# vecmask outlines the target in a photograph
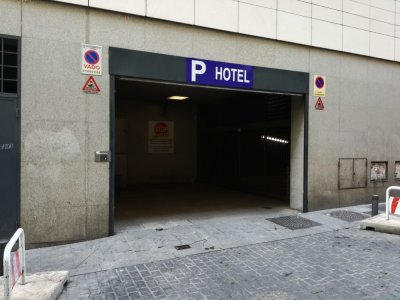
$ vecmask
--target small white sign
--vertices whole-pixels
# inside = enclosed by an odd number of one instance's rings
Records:
[[[102,46],[90,45],[86,44],[82,44],[82,68],[81,73],[84,74],[101,76],[102,74]]]
[[[396,161],[395,164],[395,180],[400,180],[400,161]]]
[[[387,180],[387,162],[371,162],[371,167],[370,180],[373,181],[383,181]]]
[[[174,153],[174,122],[168,121],[148,121],[148,152],[154,154],[170,154]]]

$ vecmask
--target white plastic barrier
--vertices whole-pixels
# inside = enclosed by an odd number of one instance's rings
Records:
[[[7,244],[4,251],[3,263],[4,271],[4,300],[11,300],[11,293],[13,288],[21,276],[21,284],[25,284],[25,275],[26,271],[25,258],[25,238],[23,229],[19,228]],[[19,248],[14,252],[11,251],[17,241],[19,241]]]
[[[400,197],[390,197],[389,200],[389,214],[392,214],[400,216],[400,204],[399,206],[400,201]]]
[[[386,191],[386,220],[389,220],[389,215],[392,214],[399,214],[400,212],[399,208],[398,210],[399,197],[390,197],[390,193],[393,189],[394,190],[400,191],[400,187],[398,186],[390,186]]]

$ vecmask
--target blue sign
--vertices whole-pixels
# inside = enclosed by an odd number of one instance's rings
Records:
[[[251,89],[253,88],[254,67],[245,65],[234,64],[222,62],[213,61],[188,58],[186,62],[186,81],[193,84],[217,86],[238,88]]]

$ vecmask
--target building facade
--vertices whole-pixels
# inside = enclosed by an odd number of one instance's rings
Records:
[[[300,98],[291,103],[290,164],[290,207],[302,211],[348,206],[368,202],[372,194],[384,195],[385,188],[400,179],[400,130],[397,119],[400,106],[400,1],[390,0],[165,0],[124,0],[116,1],[94,0],[34,1],[0,0],[1,77],[0,104],[1,127],[0,146],[2,209],[2,234],[6,235],[20,224],[26,230],[29,244],[68,242],[101,237],[112,234],[115,176],[116,117],[115,112],[116,79],[133,78],[185,84],[186,64],[189,58],[254,67],[254,90]],[[96,94],[84,93],[82,88],[89,76],[82,73],[82,44],[101,46],[102,76],[93,76],[101,92]],[[326,94],[321,97],[324,107],[316,106],[315,76],[323,78]],[[95,151],[112,151],[106,162],[95,162]],[[183,64],[182,70],[168,70],[174,62]],[[135,94],[136,87],[126,91]]]

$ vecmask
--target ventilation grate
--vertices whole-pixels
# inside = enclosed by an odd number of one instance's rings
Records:
[[[292,216],[286,216],[275,218],[270,218],[265,220],[267,220],[274,223],[282,226],[292,230],[303,229],[321,225],[321,224],[310,220],[299,216],[298,215],[294,215]]]
[[[181,250],[190,249],[191,247],[190,245],[184,244],[185,245],[181,245],[175,246],[176,251],[177,250]]]
[[[328,214],[329,215],[332,217],[345,221],[349,222],[360,221],[367,218],[369,216],[363,215],[365,214],[349,211],[343,210],[339,210],[337,211],[333,211]]]

